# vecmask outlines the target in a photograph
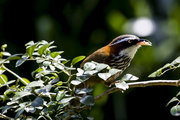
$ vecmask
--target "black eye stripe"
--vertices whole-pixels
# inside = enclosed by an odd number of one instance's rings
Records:
[[[121,38],[111,43],[110,46],[112,46],[123,42],[128,41],[130,40],[132,42],[131,40],[139,40],[134,38],[124,37],[126,38]]]

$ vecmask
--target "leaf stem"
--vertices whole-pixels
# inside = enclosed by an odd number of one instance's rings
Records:
[[[28,83],[25,81],[18,75],[6,67],[2,64],[2,68],[4,69],[16,77],[27,85]]]

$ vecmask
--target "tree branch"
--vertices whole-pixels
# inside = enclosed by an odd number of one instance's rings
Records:
[[[135,82],[127,83],[127,84],[129,87],[130,88],[142,87],[155,86],[176,86],[176,87],[180,86],[180,80],[151,80],[147,81]],[[104,97],[105,96],[118,91],[124,92],[124,90],[119,88],[118,88],[115,87],[111,88],[99,95],[95,97],[95,101],[100,99]]]

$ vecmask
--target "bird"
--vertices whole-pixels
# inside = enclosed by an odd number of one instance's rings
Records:
[[[141,46],[152,46],[152,44],[149,40],[143,39],[140,38],[135,35],[128,34],[122,35],[121,35],[115,38],[107,45],[97,50],[84,59],[80,66],[81,68],[83,67],[85,63],[93,61],[99,63],[103,63],[108,65],[112,68],[118,69],[121,71],[111,77],[107,80],[105,81],[99,78],[91,78],[88,80],[85,83],[87,87],[92,86],[97,83],[103,82],[107,85],[109,86],[114,80],[122,74],[125,69],[129,66],[137,51]]]

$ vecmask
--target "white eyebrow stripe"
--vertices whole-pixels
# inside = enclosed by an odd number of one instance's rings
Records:
[[[125,41],[130,40],[137,39],[139,39],[134,37],[132,38],[126,37],[128,38],[124,38],[120,40],[116,40],[116,41],[110,44],[110,46],[112,46],[116,44],[118,44]]]

